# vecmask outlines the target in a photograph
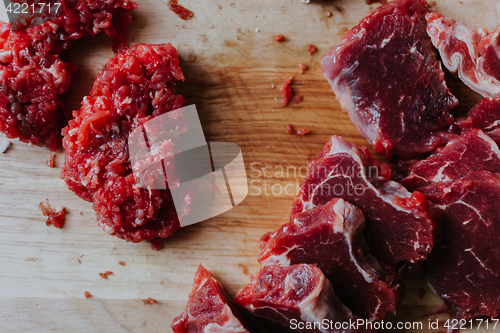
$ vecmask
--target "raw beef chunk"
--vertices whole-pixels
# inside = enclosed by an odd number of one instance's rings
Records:
[[[495,142],[481,130],[472,129],[451,141],[428,158],[413,165],[409,176],[402,181],[408,187],[417,189],[426,195],[429,200],[443,211],[445,215],[443,230],[443,244],[434,251],[427,264],[427,278],[434,289],[446,302],[457,319],[468,319],[478,316],[496,316],[500,310],[500,246],[498,240],[500,233],[500,216],[497,208],[500,197],[500,151]]]
[[[366,221],[365,236],[370,249],[376,258],[384,264],[392,264],[401,261],[415,262],[426,259],[434,245],[436,226],[428,208],[428,202],[424,195],[418,192],[409,193],[401,184],[389,180],[391,172],[390,167],[373,160],[365,147],[361,148],[337,136],[332,136],[318,156],[309,163],[307,176],[300,187],[299,193],[293,204],[291,220],[299,213],[318,206],[323,205],[335,197],[339,197],[355,205],[363,211]]]
[[[366,17],[344,37],[341,43],[322,59],[322,68],[337,97],[359,131],[375,148],[377,152],[389,154],[393,152],[405,157],[431,152],[448,141],[451,135],[447,131],[455,118],[448,112],[459,103],[446,86],[443,73],[430,39],[427,34],[425,16],[427,5],[425,0],[396,0],[380,7]]]
[[[439,149],[429,157],[414,164],[410,168],[410,173],[402,182],[407,188],[415,190],[432,183],[445,185],[450,182],[453,182],[467,175],[470,171],[484,170],[492,172],[500,172],[500,151],[498,147],[492,139],[480,130],[473,129],[450,141],[446,146]]]
[[[195,276],[194,285],[185,311],[172,322],[171,326],[174,333],[203,333],[207,332],[228,333],[257,333],[258,331],[251,327],[247,320],[218,282],[205,268],[200,265]]]
[[[458,126],[463,130],[467,130],[471,128],[475,128],[480,129],[490,136],[498,145],[500,142],[500,99],[484,98],[470,110],[466,118],[457,120]]]
[[[431,184],[423,188],[424,193],[428,195],[429,199],[443,209],[447,217],[444,229],[443,245],[433,253],[427,266],[427,277],[430,284],[433,288],[447,303],[455,318],[462,319],[468,319],[480,316],[496,317],[500,312],[500,211],[498,207],[500,200],[500,175],[484,171],[473,171],[466,176],[446,186],[442,184]]]
[[[358,316],[372,320],[378,320],[383,319],[388,311],[395,312],[399,297],[398,284],[394,282],[395,278],[386,274],[371,255],[363,250],[364,244],[363,232],[365,224],[364,216],[360,209],[341,199],[335,198],[324,205],[296,214],[292,221],[284,225],[277,231],[271,234],[263,236],[261,244],[263,248],[258,261],[264,265],[291,265],[303,263],[316,264],[331,282],[335,292],[342,302]]]
[[[334,324],[349,324],[349,321],[356,321],[360,317],[353,316],[349,309],[342,304],[335,294],[329,281],[315,265],[300,264],[286,267],[273,265],[264,267],[254,276],[251,283],[238,292],[235,302],[247,308],[256,315],[270,319],[284,326],[292,328],[294,332],[350,333],[370,331],[362,329],[335,329]],[[313,327],[308,328],[307,323],[320,323],[324,321],[333,322],[332,329]],[[300,325],[304,325],[304,329],[299,329]],[[292,327],[293,323],[297,324],[296,328]]]
[[[490,35],[486,29],[478,29],[453,19],[441,17],[441,13],[428,13],[426,17],[428,24],[427,30],[435,47],[439,50],[443,63],[448,70],[453,73],[458,73],[459,78],[469,87],[480,94],[486,97],[494,97],[500,93],[500,27],[496,28]]]
[[[131,132],[149,120],[181,107],[185,102],[184,98],[176,93],[176,82],[184,79],[175,48],[170,44],[151,45],[141,44],[130,48],[109,60],[105,67],[104,72],[98,75],[89,96],[84,97],[80,110],[74,112],[75,119],[70,121],[68,126],[63,129],[63,143],[66,153],[62,176],[71,190],[84,199],[92,202],[97,215],[98,224],[107,232],[129,241],[137,242],[157,237],[166,238],[178,229],[180,225],[173,201],[169,190],[159,190],[137,186],[128,155],[128,137]],[[176,130],[169,134],[173,140],[186,130],[183,118],[173,111],[170,118]],[[164,160],[173,155],[171,140],[167,140],[154,149],[158,153],[154,157]],[[148,147],[144,147],[145,159],[149,157]],[[148,135],[155,135],[154,129]]]
[[[60,123],[65,120],[61,110],[62,103],[58,96],[69,89],[71,75],[76,69],[75,65],[60,59],[60,55],[81,37],[97,35],[101,30],[111,37],[123,36],[126,27],[130,21],[128,12],[138,7],[133,1],[127,0],[106,1],[100,0],[81,0],[76,3],[75,7],[63,15],[47,23],[16,33],[12,32],[9,24],[0,22],[0,79],[2,83],[0,91],[0,130],[10,138],[18,138],[22,141],[34,144],[45,144],[52,150],[56,150],[60,142]],[[114,26],[120,27],[119,32]]]

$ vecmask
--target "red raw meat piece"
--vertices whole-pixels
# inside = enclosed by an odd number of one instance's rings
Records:
[[[156,304],[156,300],[149,297],[148,299],[143,300],[143,303],[147,305],[152,305]]]
[[[50,152],[49,156],[47,160],[47,166],[51,167],[52,169],[54,166],[54,160],[55,156],[54,152]]]
[[[444,298],[455,319],[469,319],[480,316],[496,317],[500,312],[500,216],[498,208],[500,200],[500,175],[484,171],[473,171],[461,179],[447,185],[440,183],[431,184],[421,189],[429,199],[443,209],[446,215],[445,224],[443,229],[444,233],[443,245],[435,249],[426,266],[426,273],[428,281],[437,294]]]
[[[410,175],[403,180],[403,184],[411,188],[415,188],[425,194],[430,201],[444,212],[443,245],[436,248],[426,264],[426,273],[431,286],[447,303],[455,318],[468,319],[480,316],[497,316],[500,310],[500,270],[500,246],[498,242],[500,235],[500,216],[497,208],[500,196],[500,151],[497,145],[488,135],[477,129],[471,129],[438,150],[428,158],[412,165]]]
[[[486,29],[479,29],[450,18],[442,17],[440,13],[434,12],[426,15],[428,24],[427,31],[434,45],[439,51],[444,65],[451,72],[457,74],[462,81],[473,90],[486,97],[496,97],[500,92],[500,27],[494,30],[490,35]]]
[[[33,44],[31,37],[23,32],[15,34],[10,32],[9,24],[0,23],[0,52],[2,59],[0,66],[1,72],[0,78],[3,84],[0,94],[0,131],[6,134],[8,138],[18,138],[22,141],[34,144],[45,144],[53,151],[57,150],[60,140],[60,128],[58,123],[64,119],[61,109],[62,103],[58,96],[69,88],[71,74],[76,70],[76,65],[61,60],[58,55],[39,53]]]
[[[183,118],[175,109],[181,108],[185,102],[184,98],[176,93],[177,81],[184,80],[176,50],[171,44],[139,44],[128,49],[109,60],[103,72],[98,75],[89,96],[84,97],[81,109],[73,113],[74,117],[63,130],[63,146],[66,151],[65,162],[61,176],[66,182],[69,188],[82,198],[93,203],[93,207],[97,214],[97,222],[107,232],[125,240],[135,242],[157,238],[166,238],[177,230],[180,226],[175,207],[169,190],[159,190],[142,188],[136,184],[128,154],[128,137],[133,130],[150,120],[171,111],[172,128],[178,128],[170,134],[172,139],[176,139],[186,128]],[[172,146],[168,141],[158,149],[158,155],[153,158],[162,158],[172,152]],[[145,157],[137,159],[147,164],[148,149],[144,149]],[[151,129],[150,135],[155,135],[154,129]]]
[[[163,246],[161,242],[158,238],[156,238],[151,240],[150,241],[150,242],[152,250],[157,251],[161,250]]]
[[[285,79],[280,89],[281,93],[282,91],[282,96],[281,103],[284,107],[285,106],[292,100],[294,96],[292,90],[292,89],[290,86],[291,81],[292,77]]]
[[[66,210],[64,207],[58,208],[56,209],[51,207],[47,200],[47,205],[46,207],[42,201],[38,206],[41,211],[42,211],[43,215],[48,218],[47,219],[46,224],[47,226],[52,225],[57,228],[62,228],[65,222],[65,218]]]
[[[303,136],[309,134],[310,132],[311,131],[307,128],[303,128],[305,129],[298,130],[294,133],[299,136]]]
[[[101,278],[108,279],[106,278],[110,275],[114,275],[115,274],[111,271],[105,271],[107,272],[99,273],[99,275]]]
[[[308,52],[311,56],[316,50],[316,47],[314,45],[310,44],[308,47]]]
[[[310,130],[307,128],[306,128],[299,130],[295,131],[293,126],[295,125],[291,124],[288,124],[286,128],[287,129],[287,133],[291,135],[294,134],[298,136],[302,136],[306,135],[310,133]]]
[[[60,140],[60,125],[65,120],[62,111],[62,103],[58,96],[69,89],[71,74],[77,70],[75,65],[59,58],[60,54],[64,53],[76,40],[86,36],[96,36],[102,29],[108,36],[117,37],[116,25],[123,31],[127,25],[121,22],[130,22],[130,15],[126,13],[136,8],[138,4],[129,0],[106,1],[100,0],[81,0],[68,12],[49,22],[17,33],[11,32],[9,24],[0,22],[0,78],[3,84],[0,94],[0,130],[10,138],[18,138],[22,141],[34,144],[44,144],[53,151],[57,150]]]
[[[498,144],[500,143],[500,99],[484,98],[468,112],[468,117],[457,120],[457,125],[464,131],[473,128],[480,129],[487,134]]]
[[[330,281],[336,294],[344,304],[358,316],[371,320],[382,320],[387,312],[395,312],[399,301],[398,278],[385,272],[369,252],[363,250],[365,247],[363,233],[365,222],[362,210],[341,199],[335,198],[324,205],[296,214],[292,221],[284,225],[275,232],[264,235],[261,243],[262,249],[258,261],[264,265],[274,265],[316,264]]]
[[[322,69],[338,99],[359,131],[375,148],[377,152],[389,155],[395,153],[404,157],[410,157],[433,151],[438,147],[444,145],[452,136],[447,130],[454,120],[449,111],[457,105],[458,101],[447,88],[441,66],[426,30],[425,14],[427,10],[427,3],[423,0],[397,0],[381,6],[367,16],[343,38],[342,43],[322,59]]]
[[[179,2],[176,0],[170,0],[168,5],[169,9],[182,19],[184,20],[188,20],[193,16],[193,12],[187,9],[182,6],[177,4]]]
[[[248,309],[256,315],[269,319],[286,327],[290,327],[293,319],[296,323],[319,322],[325,320],[329,322],[346,324],[361,318],[354,316],[351,312],[336,296],[329,281],[315,265],[300,264],[286,267],[273,265],[264,267],[252,277],[252,282],[237,293],[235,300],[236,303]],[[373,331],[362,329],[321,329],[316,328],[310,329],[302,329],[298,328],[290,331],[301,333],[308,332],[352,333]]]
[[[205,268],[200,265],[195,276],[194,285],[185,311],[172,322],[171,326],[174,333],[195,333],[214,332],[255,333],[260,332],[254,329],[214,277]]]
[[[431,184],[444,184],[455,181],[474,171],[483,170],[495,173],[500,171],[500,150],[493,140],[479,129],[473,129],[448,142],[447,145],[439,149],[429,157],[414,164],[410,168],[410,174],[401,182],[404,186],[412,190],[418,190],[423,186]]]
[[[372,159],[368,151],[365,147],[360,148],[337,136],[332,136],[317,158],[309,162],[307,175],[300,187],[299,193],[293,204],[291,220],[299,213],[324,204],[336,197],[344,199],[362,210],[366,219],[365,237],[370,249],[373,254],[384,266],[393,264],[403,260],[414,263],[426,259],[434,245],[436,229],[436,224],[431,215],[427,201],[424,196],[417,192],[411,193],[398,183],[389,180],[391,173],[390,167]]]

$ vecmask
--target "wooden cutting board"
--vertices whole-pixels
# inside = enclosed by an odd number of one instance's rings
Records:
[[[286,221],[299,184],[305,174],[307,160],[313,158],[333,133],[357,144],[366,144],[339,105],[320,69],[320,58],[339,42],[343,35],[376,6],[367,6],[363,0],[342,0],[305,4],[297,0],[210,1],[180,0],[181,4],[195,12],[191,20],[183,21],[167,8],[168,0],[137,0],[139,7],[129,33],[129,44],[170,42],[177,47],[186,79],[180,89],[190,104],[197,106],[208,141],[225,141],[237,143],[242,148],[250,186],[250,194],[238,207],[217,217],[184,229],[165,241],[162,251],[152,251],[148,243],[132,244],[108,235],[97,226],[91,205],[69,191],[59,176],[64,157],[62,149],[56,156],[54,169],[45,165],[50,152],[46,148],[32,147],[14,140],[10,149],[0,157],[0,332],[169,332],[172,319],[183,311],[197,266],[201,263],[216,275],[232,295],[250,280],[248,274],[257,271],[258,241],[261,235],[276,228]],[[110,38],[102,36],[79,43],[70,54],[79,67],[82,78],[74,81],[68,96],[68,106],[75,109],[90,89],[94,79],[112,53]],[[406,294],[396,316],[388,316],[390,321],[422,321],[426,327],[429,320],[440,319],[442,325],[448,316],[434,314],[442,305],[441,300],[432,293],[422,278],[408,281]],[[451,16],[477,26],[491,29],[500,24],[500,4],[495,0],[437,0],[434,7],[446,16]],[[63,230],[46,225],[37,204],[46,199],[54,206],[65,206],[69,212]],[[274,98],[280,98],[279,86],[289,76],[294,76],[292,85],[295,92],[304,96],[304,102],[283,107]],[[449,84],[461,101],[461,108],[465,111],[480,98],[452,79]],[[299,129],[309,127],[312,134],[302,137],[287,135],[285,126],[291,122]],[[97,274],[109,270],[115,274],[105,280]],[[318,49],[311,57],[307,51],[308,44],[314,44]],[[141,301],[150,297],[158,301],[156,305],[146,305]],[[299,76],[298,63],[307,64],[307,70]],[[272,37],[278,34],[286,36],[284,42],[278,43]],[[94,296],[87,300],[83,295],[87,290]],[[432,332],[436,330],[410,330],[403,332]],[[490,330],[471,330],[471,332],[494,332]],[[325,11],[331,12],[331,17],[325,17]]]

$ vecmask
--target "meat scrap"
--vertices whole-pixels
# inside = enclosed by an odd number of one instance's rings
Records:
[[[440,13],[434,12],[426,15],[428,24],[427,31],[434,45],[439,51],[444,65],[451,72],[457,74],[462,81],[473,90],[484,96],[492,98],[497,96],[500,92],[500,26],[489,35],[487,29],[478,29],[474,27],[450,18],[442,17]]]
[[[316,47],[314,45],[310,44],[308,47],[308,52],[311,56],[316,50]]]
[[[280,90],[282,94],[281,104],[284,106],[285,106],[292,100],[293,96],[292,87],[291,89],[290,84],[292,79],[291,77],[286,79],[285,80],[280,89]]]
[[[83,99],[81,109],[73,113],[74,117],[63,130],[63,146],[66,150],[65,163],[62,169],[61,177],[72,191],[85,200],[92,202],[97,215],[97,221],[100,227],[110,234],[129,241],[136,242],[153,239],[157,237],[166,238],[180,228],[176,210],[169,190],[149,189],[137,186],[129,158],[128,139],[131,132],[149,120],[182,107],[185,102],[184,98],[175,91],[177,82],[185,79],[180,68],[176,49],[170,44],[138,44],[110,59],[102,72],[97,77],[90,94]],[[148,132],[152,137],[157,153],[153,156],[145,146],[142,155],[136,159],[147,164],[148,158],[167,159],[172,149],[171,140],[155,143],[156,136],[160,135],[161,129],[152,129]],[[173,128],[178,130],[168,134],[173,141],[188,127],[182,117],[175,112],[168,118]],[[164,174],[143,167],[146,178],[161,177],[164,184]]]
[[[64,224],[65,220],[65,215],[66,211],[64,207],[61,207],[56,209],[51,207],[48,201],[47,201],[45,206],[44,202],[40,202],[39,207],[43,214],[47,219],[46,224],[47,226],[52,225],[57,228],[62,228]]]
[[[306,135],[310,133],[310,130],[307,128],[306,128],[299,130],[295,131],[294,135],[302,136]]]
[[[370,253],[363,250],[365,248],[363,234],[365,219],[360,209],[341,199],[335,198],[325,204],[295,215],[292,221],[284,225],[275,232],[264,235],[261,241],[262,250],[258,259],[262,265],[277,265],[286,266],[298,264],[316,264],[332,284],[336,295],[355,314],[363,318],[373,321],[384,319],[386,312],[396,312],[400,294],[398,278],[384,271]]]
[[[426,273],[427,279],[437,294],[441,296],[449,307],[454,318],[466,320],[480,316],[495,317],[500,314],[500,285],[499,280],[500,270],[500,217],[498,206],[500,199],[500,175],[484,171],[473,171],[464,177],[445,186],[441,184],[431,184],[421,189],[431,201],[440,207],[446,214],[443,245],[436,249],[426,266]]]
[[[409,192],[400,184],[389,180],[391,173],[390,167],[373,159],[366,148],[354,145],[337,136],[332,136],[316,159],[309,162],[307,175],[300,187],[298,195],[293,204],[291,217],[291,221],[295,220],[297,214],[325,204],[336,197],[341,198],[363,210],[366,221],[365,238],[372,253],[384,266],[403,261],[414,263],[426,259],[434,246],[436,230],[436,223],[431,215],[426,198],[419,192]]]
[[[300,74],[303,74],[303,71],[307,69],[307,66],[305,64],[301,63],[300,64],[299,62],[298,67],[300,71]]]
[[[110,275],[113,275],[114,273],[110,271],[107,271],[103,273],[99,273],[100,277],[106,279],[108,279],[106,278]]]
[[[125,30],[130,20],[129,12],[137,7],[136,3],[130,0],[105,1],[101,0],[81,0],[76,2],[75,6],[64,14],[51,21],[20,32],[12,32],[10,24],[0,22],[0,65],[3,87],[0,93],[0,130],[10,138],[18,138],[22,141],[32,144],[44,144],[52,151],[57,150],[61,137],[58,122],[65,120],[62,111],[63,104],[59,97],[63,93],[68,90],[72,73],[76,71],[75,65],[60,58],[78,39],[88,36],[94,36],[103,30],[109,37],[116,37]]]
[[[290,77],[285,80],[282,85],[280,89],[280,90],[282,94],[281,104],[284,106],[288,105],[289,102],[292,101],[296,103],[302,102],[304,98],[300,95],[296,95],[294,96],[292,89],[290,85],[293,77]]]
[[[251,283],[238,292],[235,299],[236,303],[246,308],[254,314],[274,321],[284,327],[289,327],[294,322],[306,326],[307,323],[321,322],[326,321],[334,323],[331,329],[313,327],[309,329],[295,329],[290,331],[305,332],[339,333],[346,332],[352,333],[363,332],[371,332],[370,330],[360,329],[347,330],[335,329],[335,323],[342,323],[356,320],[360,317],[353,316],[351,312],[336,296],[329,281],[325,277],[319,268],[314,265],[301,264],[287,267],[273,265],[262,267],[260,271],[253,276]]]
[[[307,128],[306,128],[299,130],[295,131],[294,129],[294,125],[292,124],[290,124],[286,126],[287,132],[288,134],[292,135],[292,134],[300,136],[302,136],[306,135],[310,133],[310,130]]]
[[[54,161],[55,153],[50,151],[49,156],[47,160],[47,166],[51,167],[52,169],[54,166]]]
[[[364,18],[359,25],[349,31],[338,46],[322,59],[322,69],[338,99],[359,131],[375,148],[376,152],[390,155],[394,152],[406,158],[433,151],[438,147],[444,145],[452,136],[447,130],[454,120],[449,111],[457,105],[458,101],[447,88],[442,71],[430,38],[427,34],[425,16],[427,9],[426,0],[397,0],[381,6]]]
[[[193,288],[188,301],[185,311],[179,316],[173,320],[171,327],[174,333],[220,332],[256,333],[261,332],[253,326],[238,307],[234,303],[211,273],[200,265],[195,276]]]
[[[156,300],[152,299],[153,298],[149,298],[144,300],[143,299],[143,303],[148,305],[152,305],[156,304]]]
[[[149,241],[151,245],[151,249],[155,251],[158,251],[162,249],[162,245],[161,241],[157,238],[156,238]]]
[[[169,9],[182,19],[184,20],[188,20],[189,19],[193,16],[193,12],[187,9],[182,6],[177,4],[179,0],[170,0],[168,5]]]
[[[243,264],[239,264],[239,265],[242,269],[243,274],[248,275],[249,273],[248,268],[247,266]]]

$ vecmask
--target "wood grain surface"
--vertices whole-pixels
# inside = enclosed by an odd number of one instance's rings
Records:
[[[242,148],[250,187],[250,194],[239,206],[217,217],[181,230],[164,242],[162,251],[152,251],[148,243],[132,244],[108,235],[97,226],[91,205],[75,196],[59,177],[65,153],[61,150],[57,153],[54,169],[45,165],[50,152],[46,148],[30,147],[15,140],[8,151],[0,156],[0,313],[0,332],[171,332],[170,321],[184,310],[196,268],[201,263],[215,274],[232,295],[250,280],[248,274],[257,271],[258,241],[261,235],[277,228],[287,220],[298,185],[304,176],[307,162],[319,152],[329,136],[335,134],[357,144],[366,144],[339,105],[320,69],[319,59],[340,42],[343,35],[376,6],[367,6],[363,0],[314,1],[305,5],[299,0],[206,1],[183,0],[179,3],[195,12],[191,20],[183,21],[167,8],[168,0],[137,0],[139,5],[129,32],[128,44],[172,42],[178,50],[186,80],[179,88],[189,102],[197,106],[208,141],[225,141],[237,143]],[[75,110],[91,87],[95,77],[112,54],[110,38],[100,36],[94,39],[82,41],[69,53],[79,67],[80,79],[74,81],[67,95],[67,106]],[[422,278],[408,280],[406,295],[395,316],[387,317],[392,321],[422,321],[426,327],[429,320],[439,318],[443,325],[448,316],[434,313],[442,307],[442,301],[432,293]],[[437,0],[433,6],[441,13],[490,30],[500,24],[500,4],[495,0]],[[46,226],[37,205],[46,198],[54,206],[66,206],[68,213],[65,226],[61,229]],[[289,76],[293,76],[292,87],[296,93],[304,96],[304,102],[283,107],[274,98],[280,98],[279,86]],[[480,98],[451,77],[449,84],[461,101],[460,108],[465,111]],[[285,126],[292,122],[298,130],[308,126],[312,134],[302,137],[287,135]],[[314,44],[318,49],[311,57],[307,51],[308,44]],[[105,280],[97,274],[109,270],[115,273]],[[158,301],[156,305],[146,305],[141,301],[150,297]],[[278,34],[286,36],[284,42],[278,43],[272,37]],[[299,62],[308,65],[303,74],[299,75]],[[400,332],[433,332],[437,330],[409,330]],[[88,290],[93,297],[85,300],[83,293]],[[331,11],[331,17],[325,17],[324,11]],[[491,330],[468,330],[487,333]],[[286,186],[288,193],[278,191]]]

